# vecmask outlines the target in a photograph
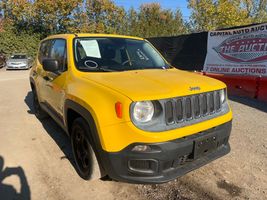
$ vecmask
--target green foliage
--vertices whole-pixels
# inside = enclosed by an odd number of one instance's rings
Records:
[[[22,33],[18,35],[11,31],[0,32],[0,50],[3,50],[4,53],[9,56],[10,55],[14,53],[26,53],[31,56],[35,56],[36,52],[37,52],[38,44],[40,40],[40,36],[38,34],[34,34],[30,35],[28,34]]]
[[[130,9],[128,16],[128,33],[134,35],[142,37],[146,37],[167,36],[172,36],[187,33],[187,30],[181,14],[180,10],[173,11],[168,9],[162,9],[159,3],[151,3],[149,4],[145,4],[141,5],[139,13],[134,10],[135,9]]]
[[[0,49],[9,54],[16,52],[26,52],[32,56],[36,50],[40,39],[52,34],[63,33],[77,33],[81,32],[94,33],[106,33],[132,35],[143,37],[179,35],[188,32],[179,9],[174,12],[172,10],[162,9],[160,4],[154,3],[142,5],[139,10],[130,9],[128,12],[122,7],[118,6],[111,0],[71,0],[67,1],[63,0],[2,0],[0,3],[0,10],[3,10],[5,23],[4,28],[0,33]]]
[[[123,29],[122,24],[123,24],[123,20],[126,14],[125,10],[121,7],[116,6],[112,1],[108,0],[87,0],[85,8],[88,21],[91,26],[91,32],[100,33],[115,33],[120,32],[121,29]]]
[[[42,34],[45,36],[47,35],[61,33],[65,33],[67,28],[71,24],[73,16],[74,9],[83,1],[81,0],[67,0],[69,1],[61,0],[36,0],[34,1],[30,1],[34,3],[32,3],[32,9],[34,12],[34,19],[32,23],[33,30]],[[34,28],[38,28],[37,30]]]
[[[267,21],[267,0],[188,0],[188,6],[192,11],[189,23],[184,21],[180,10],[163,9],[159,3],[142,4],[138,10],[132,8],[127,11],[124,8],[117,5],[111,0],[32,0],[0,0],[0,9],[4,14],[4,20],[0,21],[0,50],[4,50],[8,54],[15,52],[26,52],[33,56],[41,39],[51,34],[64,33],[78,33],[82,32],[93,33],[108,33],[130,35],[143,37],[172,36],[184,34],[190,31],[204,31]]]
[[[195,31],[202,31],[213,30],[235,26],[240,26],[253,23],[266,22],[267,20],[267,0],[188,0],[188,7],[192,10],[191,21],[191,25]]]
[[[110,33],[131,35],[143,37],[160,36],[169,36],[182,34],[187,32],[187,29],[183,20],[180,10],[174,12],[171,10],[161,8],[160,4],[154,3],[147,4],[143,4],[138,11],[132,8],[127,13],[124,8],[115,5],[115,3],[110,0],[87,0],[85,4],[80,4],[80,6],[75,9],[72,22],[74,22],[67,28],[69,32],[78,32],[101,33]]]
[[[174,11],[161,8],[160,4],[156,3],[145,4],[141,5],[139,10],[135,10],[131,9],[127,12],[123,7],[118,6],[111,0],[71,0],[67,1],[63,0],[8,0],[2,0],[0,7],[4,11],[5,19],[11,20],[14,28],[17,33],[21,32],[34,33],[40,34],[44,37],[51,34],[73,32],[106,33],[111,33],[137,35],[142,37],[157,36],[163,36],[176,35],[186,33],[187,29],[183,20],[180,10]]]

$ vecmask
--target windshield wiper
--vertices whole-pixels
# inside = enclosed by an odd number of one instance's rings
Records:
[[[101,70],[105,72],[111,72],[120,71],[118,70],[111,69],[107,66],[99,66],[97,67],[100,71]]]
[[[100,71],[107,72],[114,72],[119,70],[115,70],[102,67],[99,66],[95,68],[90,68],[92,69],[85,67],[79,67],[80,70],[90,72],[96,72]]]
[[[145,67],[143,68],[136,68],[133,70],[145,70],[154,69],[165,70],[169,68],[164,67]]]

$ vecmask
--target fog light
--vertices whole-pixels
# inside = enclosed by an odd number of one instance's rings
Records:
[[[132,151],[139,152],[144,152],[151,151],[151,147],[147,145],[136,145],[132,150]]]
[[[158,171],[158,162],[157,160],[149,159],[138,159],[136,160],[129,160],[128,163],[128,167],[131,172],[141,174],[152,174]]]

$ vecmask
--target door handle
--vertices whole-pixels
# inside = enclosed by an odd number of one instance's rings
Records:
[[[53,89],[53,86],[52,86],[48,84],[46,84],[46,86]]]

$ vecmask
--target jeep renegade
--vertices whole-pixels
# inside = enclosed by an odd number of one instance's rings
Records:
[[[204,165],[230,152],[229,139],[231,129],[232,113],[228,104],[225,84],[214,79],[173,68],[147,40],[141,38],[115,35],[93,34],[63,34],[48,37],[41,42],[35,63],[30,73],[30,82],[32,90],[34,107],[37,118],[42,119],[49,115],[59,124],[70,137],[77,172],[83,179],[90,180],[94,178],[108,177],[113,180],[134,183],[162,183],[172,180]]]

